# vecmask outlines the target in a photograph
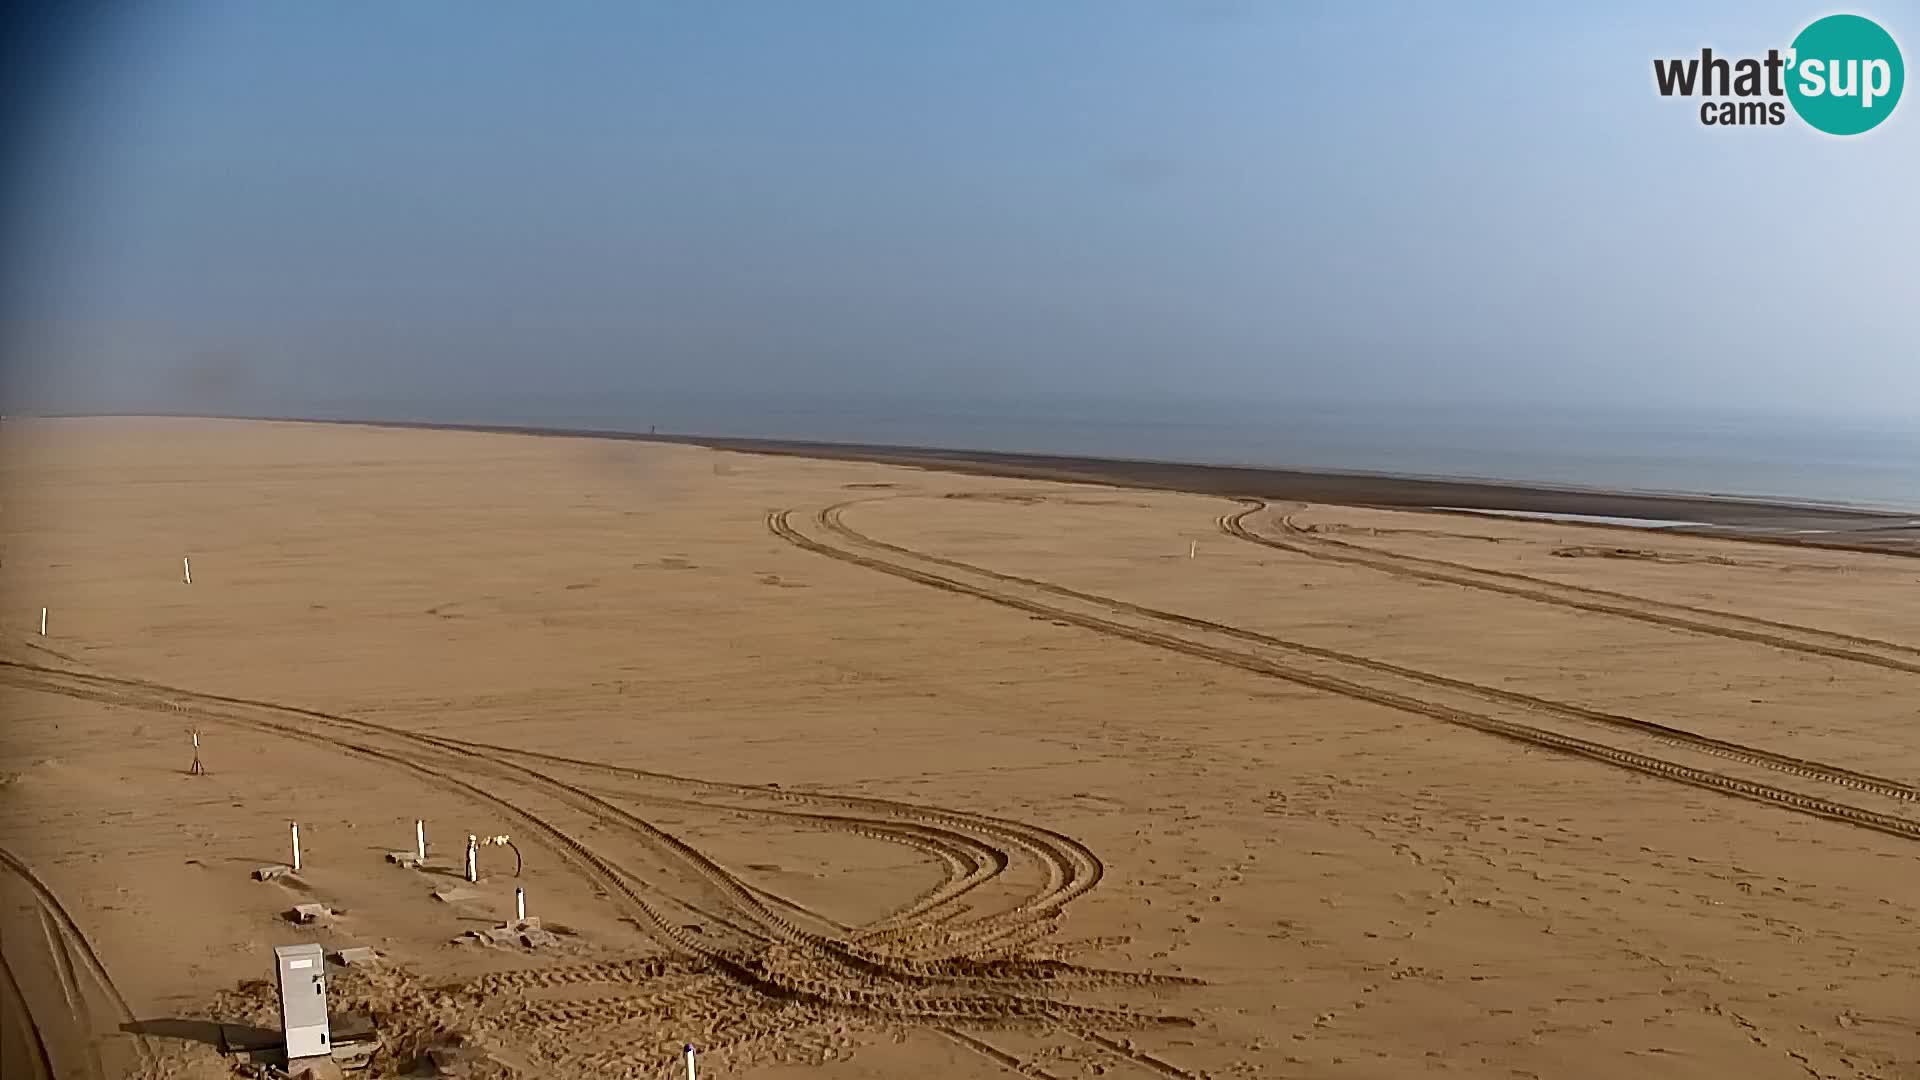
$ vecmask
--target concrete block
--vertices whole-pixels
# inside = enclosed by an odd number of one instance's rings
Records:
[[[296,1080],[345,1080],[344,1071],[331,1055],[323,1055],[291,1059],[288,1063],[286,1073]]]
[[[297,923],[306,924],[328,921],[336,913],[324,904],[314,903],[295,905],[287,914],[289,920]]]
[[[537,918],[531,918],[485,929],[469,931],[456,941],[476,941],[490,946],[534,949],[558,944],[559,937],[541,927]]]

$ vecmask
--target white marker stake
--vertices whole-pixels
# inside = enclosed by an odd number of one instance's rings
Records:
[[[292,849],[292,869],[297,872],[301,869],[301,852],[299,836],[299,827],[297,823],[291,823]]]
[[[687,1069],[688,1080],[697,1080],[695,1069],[695,1050],[692,1044],[688,1043],[684,1047]]]
[[[47,608],[43,607],[40,620],[40,635],[44,637],[47,632]]]
[[[526,919],[526,909],[524,888],[516,887],[516,906],[517,920],[523,923]]]
[[[190,564],[188,557],[183,556],[183,578],[185,584],[191,585],[192,583]]]
[[[1191,559],[1197,556],[1197,541],[1190,541],[1190,552],[1189,556]]]
[[[477,882],[477,837],[470,834],[466,862],[466,879],[471,883]]]
[[[418,861],[424,864],[426,857],[426,844],[423,820],[416,820],[416,854]]]

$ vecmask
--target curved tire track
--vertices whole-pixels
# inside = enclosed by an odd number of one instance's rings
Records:
[[[1631,619],[1673,630],[1708,635],[1920,675],[1920,648],[1880,639],[1581,586],[1575,586],[1509,571],[1485,569],[1448,561],[1389,552],[1316,534],[1293,522],[1291,514],[1281,516],[1280,525],[1292,539],[1282,540],[1248,530],[1245,519],[1268,508],[1263,500],[1242,500],[1246,508],[1216,522],[1224,534],[1258,545],[1329,562],[1360,566],[1393,575],[1493,592],[1554,606]],[[1900,654],[1891,657],[1862,651],[1866,647]],[[1799,640],[1786,634],[1804,635]]]
[[[25,995],[4,955],[0,951],[0,987],[9,1001],[0,1004],[0,1009],[9,1003],[23,1029],[25,1054],[38,1080],[56,1080],[53,1063],[40,1026],[36,1020]]]
[[[987,972],[957,972],[945,959],[890,955],[803,930],[768,908],[744,883],[693,847],[575,784],[506,758],[514,756],[608,769],[593,763],[430,736],[324,712],[222,695],[196,693],[128,679],[0,661],[11,682],[33,689],[203,716],[209,720],[267,731],[395,765],[439,781],[532,827],[558,855],[638,917],[662,943],[749,990],[812,1014],[822,1010],[894,1023],[1092,1025],[1134,1028],[1186,1024],[1184,1019],[1080,1005],[1011,993],[1017,987],[1069,986],[1052,963],[1037,966],[1038,978],[997,963]],[[460,776],[425,766],[408,755],[368,744],[367,735],[393,739],[412,749],[448,751],[471,761],[481,774],[539,787],[568,806],[672,856],[722,897],[731,911],[746,918],[763,952],[747,958],[690,937],[635,890],[647,884],[528,808]],[[882,800],[740,787],[734,790],[779,800],[873,810],[905,822],[877,822],[882,838],[899,839],[887,826],[907,825],[924,844],[957,830],[1005,840],[1033,853],[1048,869],[1048,884],[1016,908],[993,916],[1005,921],[1037,909],[1049,912],[1099,881],[1100,863],[1082,844],[1038,827]],[[1080,985],[1130,985],[1131,973],[1076,969]],[[634,776],[723,788],[704,781],[625,769]],[[934,993],[942,987],[983,989],[982,997]],[[776,960],[767,949],[790,949],[799,962]],[[287,716],[307,722],[298,726],[249,713]],[[969,839],[968,853],[993,845]],[[352,732],[353,741],[323,730]],[[792,815],[797,821],[822,815]]]
[[[667,782],[730,795],[748,794],[776,801],[834,809],[861,811],[960,834],[977,833],[999,844],[1020,849],[1039,862],[1048,875],[1047,886],[1012,909],[964,925],[971,929],[1003,926],[1034,913],[1050,913],[1096,886],[1104,875],[1104,864],[1083,844],[1061,833],[1024,823],[974,813],[931,808],[877,797],[827,794],[729,784],[485,743],[462,743],[477,749],[582,768],[612,775]]]
[[[1523,724],[1498,719],[1331,676],[1302,670],[1256,655],[1218,647],[1052,605],[833,546],[796,531],[790,523],[791,510],[768,515],[769,531],[797,546],[828,557],[946,591],[975,597],[1050,619],[1343,696],[1422,715],[1525,744],[1720,793],[1822,817],[1909,840],[1920,840],[1920,822],[1867,810],[1689,766]],[[848,504],[842,503],[820,513],[823,527],[831,528],[829,513]],[[959,564],[990,579],[994,572]],[[913,557],[938,563],[940,558],[911,553]],[[874,540],[872,547],[886,548],[886,543]]]
[[[122,1020],[128,1024],[137,1021],[137,1016],[100,959],[92,943],[50,887],[18,855],[0,846],[0,865],[24,882],[32,892],[41,912],[52,922],[52,932],[61,940],[49,943],[62,948],[69,946],[77,952],[88,974],[114,1005]],[[143,1064],[151,1069],[156,1059],[146,1035],[135,1034],[135,1045]],[[64,990],[73,973],[62,969]],[[95,1033],[85,1030],[81,1035],[91,1043]],[[63,958],[55,956],[54,961],[59,966]],[[72,986],[72,992],[79,993],[79,987]]]
[[[1920,802],[1920,788],[1905,782],[1704,735],[1683,728],[1598,709],[1476,683],[1321,646],[1315,646],[1219,622],[1155,608],[921,552],[875,538],[846,526],[839,512],[866,499],[829,506],[819,517],[822,526],[855,543],[1101,607],[1112,611],[1215,633],[1299,656],[1349,666],[1562,718],[1627,732],[1716,757],[1906,802]]]
[[[1432,673],[1365,656],[1290,640],[1228,624],[1141,605],[1052,583],[997,571],[891,544],[852,529],[841,520],[840,511],[865,499],[830,506],[818,516],[822,526],[855,543],[1144,618],[1223,635],[1303,657],[1354,667],[1545,714],[1627,732],[1717,757],[1906,802],[1920,802],[1920,787],[1892,779],[1705,735],[1679,727]]]

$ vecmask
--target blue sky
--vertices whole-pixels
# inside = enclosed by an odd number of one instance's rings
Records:
[[[986,0],[505,4],[409,2],[161,4],[95,28],[10,196],[5,272],[10,388],[121,408],[211,396],[293,412],[342,396],[635,394],[652,391],[962,398],[1180,397],[1247,404],[1319,398],[1366,401],[1920,416],[1919,104],[1906,104],[1871,135],[1835,140],[1805,128],[1703,128],[1693,105],[1654,94],[1654,56],[1764,54],[1827,10],[1798,4],[1438,5]],[[1885,3],[1851,10],[1877,18],[1914,52],[1920,6]]]

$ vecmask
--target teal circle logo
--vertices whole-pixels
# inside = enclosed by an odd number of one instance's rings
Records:
[[[1856,135],[1874,128],[1888,116],[1899,101],[1904,84],[1904,67],[1899,49],[1891,35],[1874,21],[1855,15],[1843,14],[1823,17],[1804,28],[1792,43],[1787,95],[1796,113],[1812,127],[1832,135]]]

